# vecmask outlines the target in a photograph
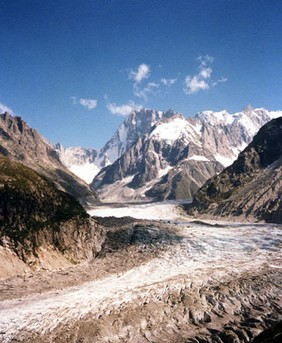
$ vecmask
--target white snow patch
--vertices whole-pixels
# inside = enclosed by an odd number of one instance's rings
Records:
[[[219,124],[220,123],[225,125],[228,124],[232,124],[232,123],[234,120],[233,116],[230,114],[225,110],[217,112],[214,113],[214,114]]]
[[[247,144],[246,143],[242,143],[240,146],[236,147],[232,147],[231,149],[235,157],[234,160],[238,157],[239,153],[244,150],[247,146]]]
[[[160,169],[158,173],[158,177],[156,178],[160,179],[165,175],[172,169],[173,169],[173,167],[169,165],[165,168],[164,169]]]
[[[243,126],[244,126],[248,133],[253,137],[257,132],[259,128],[259,126],[255,124],[253,120],[247,115],[243,113],[241,114],[243,115],[239,116],[238,122]]]
[[[124,124],[123,122],[122,126],[121,124],[118,130],[120,141],[124,144],[126,144],[127,140],[127,136],[128,130]]]
[[[225,156],[219,154],[215,154],[215,159],[225,167],[227,167],[233,163],[235,159],[225,157]]]
[[[221,124],[223,125],[232,124],[233,120],[234,122],[234,117],[225,110],[217,112],[209,111],[204,111],[200,113],[200,116],[205,118],[206,122],[207,122],[211,125],[217,125]]]
[[[151,134],[151,136],[156,136],[170,144],[173,144],[185,131],[186,123],[185,119],[177,118],[175,118],[175,119],[169,122],[160,124],[160,125],[156,127],[156,128]]]
[[[94,177],[99,173],[100,169],[96,165],[92,163],[86,162],[85,164],[77,165],[71,165],[69,168],[70,171],[77,176],[89,184],[93,181]]]
[[[282,116],[282,111],[269,111],[268,113],[271,119],[274,119]]]
[[[197,134],[201,135],[202,133],[202,129],[203,125],[201,124],[197,124],[193,126],[193,127]]]
[[[164,220],[175,220],[181,218],[183,212],[179,206],[177,205],[181,202],[174,201],[166,201],[162,202],[150,203],[132,205],[116,207],[109,206],[107,205],[94,207],[87,212],[92,216],[102,216],[100,217],[114,216],[120,218],[120,217],[129,216],[137,219]]]

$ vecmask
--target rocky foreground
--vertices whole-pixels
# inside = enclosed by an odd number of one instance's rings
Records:
[[[169,224],[165,223],[124,218],[118,219],[110,218],[106,219],[97,219],[99,224],[106,226],[107,237],[99,255],[92,263],[74,266],[65,270],[28,273],[23,275],[0,281],[0,342],[9,342],[171,342],[250,342],[265,329],[278,323],[282,318],[282,303],[281,296],[282,276],[281,272],[282,258],[282,233],[280,225],[250,224],[210,224],[199,222]]]

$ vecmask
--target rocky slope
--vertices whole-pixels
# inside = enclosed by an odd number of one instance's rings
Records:
[[[98,193],[101,199],[107,201],[136,200],[144,199],[150,200],[190,198],[206,180],[223,170],[224,167],[231,164],[241,151],[251,140],[260,127],[274,117],[280,116],[282,112],[273,112],[262,109],[255,109],[248,107],[241,112],[231,115],[225,111],[217,112],[208,111],[200,113],[193,118],[186,119],[180,114],[170,112],[157,121],[148,134],[138,138],[135,144],[130,148],[117,160],[112,164],[102,169],[92,182],[92,186]]]
[[[89,188],[89,186],[79,179],[66,168],[61,162],[56,152],[50,144],[35,130],[29,127],[23,119],[17,116],[13,116],[7,113],[5,113],[0,115],[0,154],[13,160],[18,161],[39,172],[40,174],[45,176],[55,184],[58,188],[71,194],[80,201],[85,204],[88,202],[96,201],[97,198],[95,192]]]
[[[5,157],[0,157],[0,254],[1,258],[0,277],[12,275],[33,267],[46,267],[51,268],[68,265],[75,262],[92,259],[100,249],[103,238],[103,229],[92,220],[77,201],[67,193],[57,190],[53,184],[33,170],[20,163],[12,161]]]
[[[163,119],[172,117],[176,112],[169,110],[165,112],[147,109],[142,109],[140,110],[135,110],[128,116],[127,116],[123,122],[118,128],[111,139],[106,143],[99,153],[99,158],[103,159],[105,155],[106,155],[110,163],[114,162],[126,152],[139,138],[144,136],[149,133],[154,125],[158,122]],[[102,165],[103,168],[106,165]]]
[[[189,213],[197,216],[201,215],[225,217],[233,216],[248,219],[264,220],[268,222],[282,223],[282,117],[271,121],[260,129],[249,146],[241,153],[236,161],[219,175],[214,177],[205,184],[196,194],[193,203],[188,209]]]

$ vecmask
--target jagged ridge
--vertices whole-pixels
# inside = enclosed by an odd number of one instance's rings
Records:
[[[206,180],[223,170],[224,166],[230,165],[236,158],[238,154],[251,140],[260,127],[274,117],[281,115],[281,112],[273,112],[262,109],[254,109],[248,107],[241,112],[231,115],[227,111],[215,112],[207,111],[200,113],[193,118],[186,119],[180,114],[170,111],[152,125],[150,131],[141,137],[117,160],[113,164],[103,168],[93,181],[92,186],[99,194],[102,200],[109,201],[136,200],[144,199],[153,200],[184,198],[190,198]],[[148,115],[146,111],[141,113]]]
[[[81,178],[89,184],[101,169],[113,163],[125,153],[137,140],[150,132],[153,125],[163,118],[169,117],[175,113],[170,110],[166,112],[144,109],[132,111],[125,119],[115,132],[110,140],[106,142],[104,146],[100,149],[89,149],[78,147],[74,147],[66,148],[59,144],[55,146],[61,161],[68,168],[76,175]]]

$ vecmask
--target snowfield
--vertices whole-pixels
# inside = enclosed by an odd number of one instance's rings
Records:
[[[76,164],[71,165],[69,168],[70,171],[83,180],[88,184],[90,184],[93,180],[95,176],[99,173],[100,169],[96,165],[92,163],[87,162],[85,163],[80,165]]]
[[[0,307],[0,342],[11,342],[14,338],[24,339],[25,332],[35,332],[41,334],[45,334],[54,330],[57,326],[74,320],[78,320],[90,313],[96,318],[103,314],[108,313],[113,309],[141,298],[147,301],[164,292],[168,284],[172,287],[178,287],[182,284],[184,279],[189,282],[195,287],[215,279],[225,280],[224,279],[247,271],[258,270],[264,266],[278,270],[282,265],[282,232],[281,227],[273,225],[253,224],[246,224],[214,225],[183,221],[183,213],[179,212],[176,204],[169,203],[163,204],[152,204],[136,205],[126,208],[102,208],[92,209],[89,213],[97,215],[134,215],[138,218],[171,219],[175,220],[181,218],[182,222],[178,222],[178,234],[181,239],[177,242],[171,245],[170,249],[150,261],[130,270],[94,281],[85,283],[79,286],[25,297],[1,302]]]

